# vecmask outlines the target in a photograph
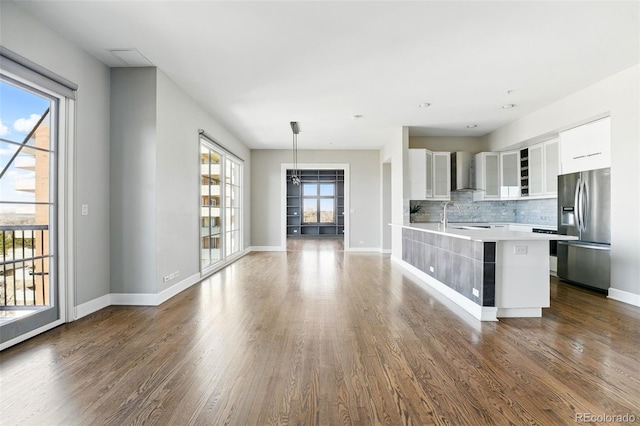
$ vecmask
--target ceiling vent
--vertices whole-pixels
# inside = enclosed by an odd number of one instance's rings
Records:
[[[122,66],[131,67],[148,67],[154,65],[136,49],[109,49],[109,52],[122,63]]]

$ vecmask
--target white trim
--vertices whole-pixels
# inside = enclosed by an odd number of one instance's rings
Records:
[[[345,251],[352,252],[371,252],[380,253],[381,249],[380,248],[372,247],[353,247],[349,248],[345,248],[344,252]]]
[[[381,254],[391,254],[392,252],[392,250],[390,249],[380,249]]]
[[[497,307],[484,307],[477,304],[462,295],[439,281],[404,261],[392,255],[391,260],[412,274],[419,278],[418,284],[425,284],[443,295],[480,321],[498,321],[497,316]]]
[[[158,294],[144,293],[111,293],[110,295],[111,305],[120,305],[143,306],[158,306]]]
[[[62,318],[38,328],[30,331],[20,335],[12,339],[2,343],[0,343],[0,351],[27,340],[49,330],[50,330],[64,323]]]
[[[58,191],[67,199],[59,199],[60,204],[64,203],[63,211],[66,231],[62,239],[63,247],[59,240],[59,251],[62,256],[59,260],[63,274],[59,279],[58,287],[64,289],[60,296],[65,298],[65,309],[60,311],[63,322],[71,322],[77,319],[77,311],[75,299],[76,293],[76,278],[77,274],[76,263],[77,254],[76,233],[77,226],[75,209],[76,203],[76,194],[75,183],[77,162],[75,145],[77,104],[75,100],[65,99],[65,127],[64,131],[65,145],[65,169],[64,173],[65,187]]]
[[[542,308],[497,308],[497,316],[503,318],[538,318],[542,317]]]
[[[350,249],[349,229],[350,219],[350,163],[299,163],[296,170],[344,170],[344,236],[343,234],[345,251]],[[280,220],[281,247],[286,248],[287,231],[286,226],[286,204],[287,180],[286,176],[287,169],[293,169],[293,163],[281,163],[281,209]]]
[[[199,283],[202,279],[199,272],[179,282],[164,290],[157,294],[157,305],[161,304],[185,290],[195,284]]]
[[[76,320],[91,314],[107,307],[111,305],[111,294],[107,294],[82,304],[75,307],[76,313]]]
[[[611,299],[629,304],[640,307],[640,295],[625,291],[613,288],[608,288],[608,298]]]
[[[286,251],[286,247],[276,246],[250,246],[247,250],[250,252],[281,252]]]

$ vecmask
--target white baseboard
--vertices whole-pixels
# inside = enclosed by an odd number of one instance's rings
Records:
[[[250,252],[269,252],[276,251],[274,252],[282,251],[283,253],[287,249],[280,246],[252,246],[247,249]]]
[[[640,295],[625,291],[613,288],[608,288],[608,298],[640,307]]]
[[[380,249],[380,252],[383,254],[391,254],[392,252],[392,250],[390,249]]]
[[[372,247],[350,247],[345,249],[345,251],[352,252],[374,252],[378,253],[380,252],[380,248]]]
[[[157,305],[161,304],[183,291],[202,280],[200,272],[187,278],[164,290],[157,295]]]
[[[480,321],[498,321],[497,315],[498,311],[496,307],[488,307],[479,305],[427,274],[406,262],[395,257],[390,259],[418,278],[421,283],[423,283],[436,290],[450,300]]]
[[[77,306],[76,308],[74,321],[76,320],[98,311],[102,309],[111,305],[111,294],[107,294]]]
[[[158,306],[158,294],[144,293],[111,293],[111,305],[120,305],[143,306]]]

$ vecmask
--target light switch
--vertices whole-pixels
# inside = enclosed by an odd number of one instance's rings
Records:
[[[81,213],[83,216],[87,216],[89,213],[89,205],[87,204],[82,204],[81,209]]]

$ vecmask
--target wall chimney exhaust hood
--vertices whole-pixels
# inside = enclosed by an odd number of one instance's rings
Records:
[[[472,175],[475,172],[472,170],[473,158],[472,154],[468,152],[452,152],[450,157],[451,159],[451,191],[481,191],[473,186],[475,179]]]

